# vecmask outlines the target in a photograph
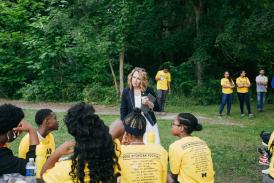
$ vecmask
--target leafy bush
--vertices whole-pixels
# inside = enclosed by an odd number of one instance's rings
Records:
[[[40,80],[42,81],[34,81],[30,84],[27,84],[19,90],[17,91],[17,95],[20,95],[23,99],[27,100],[36,101],[74,101],[81,100],[82,98],[82,89],[75,84],[71,84],[67,86],[63,84],[59,83],[48,82],[44,80]]]
[[[116,93],[114,88],[113,87],[105,86],[100,85],[102,84],[94,83],[96,84],[92,84],[85,87],[83,91],[83,98],[85,102],[97,103],[104,104],[111,104],[118,103],[119,99],[119,98]]]
[[[194,103],[195,104],[208,105],[214,103],[218,103],[221,94],[220,91],[220,87],[218,82],[218,85],[214,86],[210,84],[199,86],[195,86],[192,88],[191,97],[191,98]]]

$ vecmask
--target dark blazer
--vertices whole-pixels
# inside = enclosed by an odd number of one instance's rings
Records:
[[[134,89],[130,90],[130,88],[125,88],[123,91],[122,96],[120,110],[120,119],[123,120],[124,120],[126,116],[134,110],[135,106],[134,93]],[[152,125],[154,125],[157,121],[154,112],[152,112],[155,111],[159,111],[159,106],[157,100],[155,100],[154,105],[153,111],[152,111],[153,110],[151,110],[146,113],[144,113],[145,116]],[[156,95],[152,88],[148,87],[145,92],[142,92],[142,95],[146,96],[150,93],[152,95],[156,98]]]

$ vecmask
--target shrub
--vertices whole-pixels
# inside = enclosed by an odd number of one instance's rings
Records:
[[[83,91],[83,98],[85,102],[97,103],[104,104],[114,104],[119,102],[119,98],[116,93],[114,87],[106,86],[102,86],[101,84],[95,83],[93,84],[91,84],[85,87]]]

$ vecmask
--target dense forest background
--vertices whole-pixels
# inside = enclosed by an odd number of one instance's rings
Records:
[[[127,75],[132,68],[136,66],[143,67],[148,71],[151,85],[155,85],[154,76],[161,65],[167,61],[171,66],[173,95],[179,103],[178,97],[197,103],[207,104],[219,101],[220,93],[219,81],[225,70],[230,71],[234,79],[239,75],[239,71],[244,69],[253,83],[259,69],[264,68],[270,79],[274,73],[274,0],[0,0],[0,97],[32,100],[61,101],[73,101],[84,100],[109,103],[117,101],[119,97],[119,88],[122,89],[126,85]]]

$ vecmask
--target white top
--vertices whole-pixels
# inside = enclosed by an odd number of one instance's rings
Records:
[[[134,95],[135,105],[136,108],[141,108],[141,95],[138,96]]]
[[[267,92],[267,85],[259,84],[257,84],[257,88],[256,86],[257,92]],[[259,82],[266,82],[267,83],[268,82],[268,78],[265,76],[258,75],[256,78],[256,83]]]

